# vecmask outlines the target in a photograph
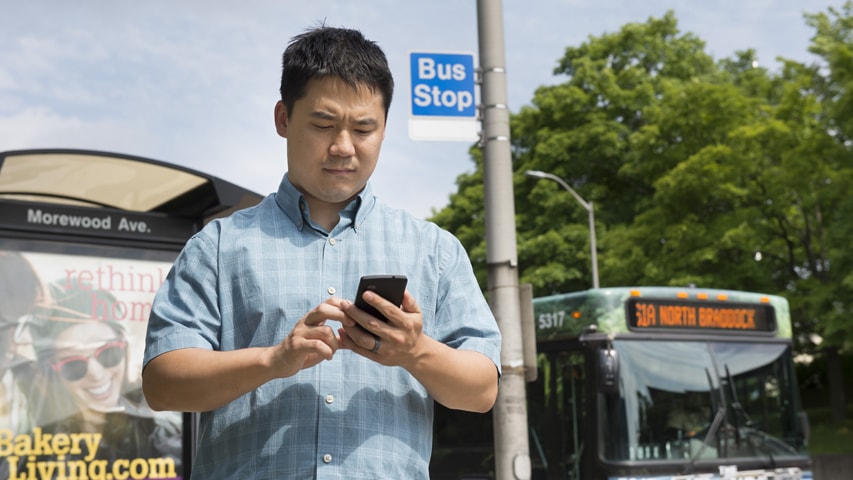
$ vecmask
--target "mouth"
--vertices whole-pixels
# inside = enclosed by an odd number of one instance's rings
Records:
[[[336,175],[345,175],[354,172],[354,170],[353,169],[343,168],[324,168],[324,171],[331,174]]]
[[[113,385],[113,381],[111,378],[100,384],[84,389],[88,394],[95,399],[101,400],[109,397],[112,390]]]

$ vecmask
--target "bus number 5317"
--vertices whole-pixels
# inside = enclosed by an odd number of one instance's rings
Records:
[[[538,318],[538,329],[543,330],[541,329],[558,328],[564,326],[565,315],[565,311],[561,310],[560,311],[554,312],[541,313]]]

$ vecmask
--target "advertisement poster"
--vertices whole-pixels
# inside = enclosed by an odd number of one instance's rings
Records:
[[[146,405],[141,389],[141,369],[146,327],[153,298],[172,264],[160,254],[152,261],[138,250],[127,250],[128,255],[103,256],[104,249],[81,245],[51,249],[19,248],[23,245],[0,242],[0,478],[15,480],[57,479],[66,480],[177,479],[182,478],[182,413],[153,411]]]

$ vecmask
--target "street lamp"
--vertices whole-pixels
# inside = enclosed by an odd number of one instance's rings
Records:
[[[594,214],[594,210],[592,202],[587,202],[561,178],[552,174],[540,171],[532,170],[525,171],[526,176],[537,178],[545,178],[553,180],[557,182],[575,198],[588,213],[590,236],[590,244],[593,284],[593,288],[599,288],[598,269],[597,263],[596,240]]]

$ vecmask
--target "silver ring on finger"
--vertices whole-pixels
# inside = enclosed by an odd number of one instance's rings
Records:
[[[374,337],[374,342],[375,342],[373,347],[370,351],[373,353],[377,353],[380,347],[380,345],[381,343],[379,338],[378,337]]]

